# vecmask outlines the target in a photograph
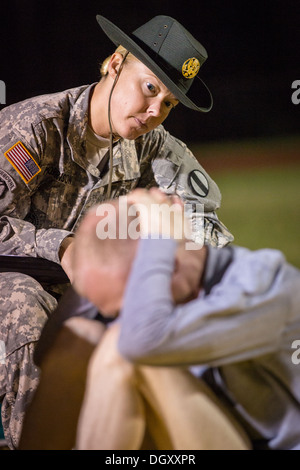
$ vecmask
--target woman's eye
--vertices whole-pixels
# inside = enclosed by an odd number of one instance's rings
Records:
[[[152,92],[153,94],[155,91],[155,86],[149,82],[147,82],[147,86],[148,90]]]

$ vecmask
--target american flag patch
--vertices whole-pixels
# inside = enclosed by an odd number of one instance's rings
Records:
[[[10,149],[4,153],[5,156],[25,182],[26,183],[30,182],[41,170],[41,169],[30,154],[23,145],[20,141],[13,145]]]

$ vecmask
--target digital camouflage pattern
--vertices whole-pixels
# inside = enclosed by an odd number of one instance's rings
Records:
[[[0,364],[0,398],[2,402],[2,421],[7,443],[10,448],[16,448],[19,440],[22,422],[26,406],[30,400],[38,382],[39,372],[32,359],[34,346],[40,335],[41,330],[47,318],[55,308],[57,303],[53,296],[47,293],[39,283],[31,277],[18,273],[0,273],[1,308],[0,318],[1,322],[0,339],[5,343],[5,362]]]
[[[4,108],[0,114],[0,254],[40,257],[59,263],[59,248],[64,238],[73,234],[84,213],[92,206],[107,199],[107,192],[109,176],[107,169],[102,171],[87,161],[85,139],[88,121],[88,106],[90,94],[94,85],[87,85],[53,94],[38,96]],[[233,240],[232,235],[219,220],[215,211],[220,207],[221,197],[218,187],[196,160],[185,144],[170,135],[162,125],[134,141],[121,139],[114,145],[113,156],[112,197],[116,198],[137,187],[158,186],[168,194],[176,193],[188,204],[204,211],[204,217],[194,219],[195,228],[199,223],[199,229],[204,225],[205,242],[218,247],[222,247]],[[34,290],[28,279],[19,275],[13,276],[1,275],[1,328],[8,354],[6,366],[0,365],[1,398],[6,404],[10,403],[10,411],[5,405],[3,410],[5,435],[12,446],[16,446],[25,405],[35,387],[37,375],[31,359],[30,344],[38,339],[45,317],[56,304],[45,291]],[[29,162],[20,162],[21,168],[30,167],[35,162],[41,170],[26,182],[20,170],[7,157],[10,150],[19,141],[29,154]],[[21,396],[19,404],[9,398],[12,389]],[[21,371],[19,384],[17,378],[19,369]],[[17,342],[22,335],[22,344]],[[41,294],[43,301],[37,299]]]

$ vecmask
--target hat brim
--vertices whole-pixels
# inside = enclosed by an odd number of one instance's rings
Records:
[[[213,105],[213,99],[210,90],[200,77],[196,77],[205,89],[207,93],[210,103],[206,107],[197,105],[184,93],[180,89],[169,77],[164,71],[136,41],[108,20],[101,15],[97,15],[96,18],[98,23],[104,32],[115,45],[117,46],[121,45],[130,52],[153,72],[179,101],[186,106],[194,110],[202,112],[209,112]]]

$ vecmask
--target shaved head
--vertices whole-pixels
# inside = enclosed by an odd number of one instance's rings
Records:
[[[73,262],[74,279],[73,284],[78,293],[90,299],[101,309],[103,303],[102,299],[106,299],[108,291],[112,298],[121,292],[123,293],[126,283],[135,255],[138,243],[138,239],[133,239],[128,236],[124,237],[124,227],[122,227],[122,235],[120,224],[120,211],[126,210],[129,205],[121,206],[118,200],[112,200],[100,205],[101,211],[96,207],[90,210],[85,216],[81,223],[75,236],[75,242]],[[129,216],[126,218],[128,227],[132,218]]]

